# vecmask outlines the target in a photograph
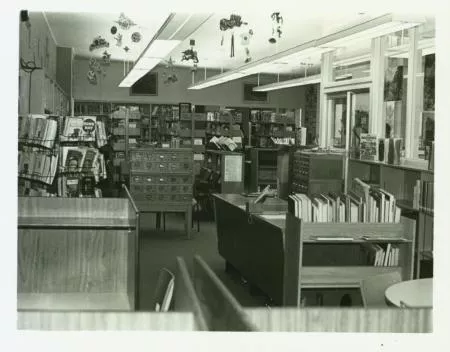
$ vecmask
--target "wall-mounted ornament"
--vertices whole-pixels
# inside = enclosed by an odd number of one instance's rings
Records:
[[[110,54],[106,51],[104,51],[102,57],[102,64],[105,65],[110,65],[111,61],[110,59],[111,55],[112,54]]]
[[[113,38],[116,40],[116,46],[121,47],[122,45],[122,41],[123,37],[122,34],[118,33],[120,34],[116,34],[118,35]]]
[[[281,16],[280,12],[275,12],[271,14],[272,26],[272,36],[273,37],[269,38],[269,42],[273,44],[277,42],[276,36],[281,39],[283,21],[283,17]]]
[[[141,33],[139,32],[136,32],[132,33],[132,34],[131,38],[134,43],[137,43],[141,41],[142,37]]]
[[[89,49],[91,51],[102,48],[108,48],[109,46],[109,42],[108,42],[103,38],[101,36],[97,36],[97,37],[93,39],[92,43],[90,44]]]
[[[131,27],[136,25],[131,19],[124,15],[124,13],[121,13],[119,19],[115,22],[118,24],[121,29],[126,30],[130,29]]]
[[[96,85],[97,83],[97,76],[95,72],[96,71],[89,70],[91,71],[88,71],[87,75],[87,79],[90,84]]]
[[[116,26],[112,26],[110,30],[111,34],[115,35],[117,32],[117,27]]]

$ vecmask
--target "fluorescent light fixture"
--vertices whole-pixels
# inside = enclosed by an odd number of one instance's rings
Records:
[[[139,79],[149,72],[171,53],[181,42],[195,31],[208,19],[211,17],[211,14],[195,14],[171,13],[145,49],[141,54],[133,67],[121,81],[118,87],[130,87]]]
[[[387,14],[337,32],[309,42],[300,45],[290,49],[227,72],[210,78],[193,85],[188,88],[193,90],[202,89],[245,76],[262,72],[269,69],[277,62],[285,60],[298,59],[320,54],[341,47],[351,45],[360,40],[368,40],[405,29],[411,28],[425,22],[424,18],[415,18],[401,17],[391,14]],[[244,73],[244,76],[235,76],[236,72]]]
[[[254,92],[263,92],[281,89],[312,84],[316,84],[321,82],[321,74],[317,75],[288,80],[274,83],[260,86],[252,88]]]

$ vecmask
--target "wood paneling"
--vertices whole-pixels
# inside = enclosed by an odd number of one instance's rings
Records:
[[[123,219],[128,219],[128,213],[129,201],[124,198],[69,198],[29,197],[18,197],[18,217],[66,218]]]
[[[181,257],[177,257],[177,269],[175,276],[174,310],[178,312],[192,312],[195,318],[197,330],[203,331],[207,331],[208,327],[199,301],[185,262]]]
[[[127,292],[127,251],[129,235],[128,231],[110,230],[57,230],[53,229],[35,230],[19,230],[18,245],[18,292],[52,293],[63,292]]]
[[[216,331],[254,331],[255,327],[249,320],[240,305],[220,280],[200,257],[196,256],[194,259],[194,283],[195,289],[203,310],[209,330]]]
[[[280,308],[270,309],[258,308],[260,309],[244,309],[252,322],[257,326],[258,330],[263,331],[304,332],[358,332],[395,333],[421,333],[432,332],[432,309],[399,309],[395,308],[377,309],[344,308],[296,309]]]
[[[195,330],[195,325],[193,313],[151,313],[147,312],[143,313],[111,312],[18,312],[18,329],[35,330],[57,330],[61,331],[68,330],[94,330],[98,331],[103,330],[141,330],[164,331],[191,331]]]
[[[91,311],[128,311],[134,309],[126,293],[87,293],[83,292],[79,293],[18,293],[17,309],[20,311],[36,310],[43,311]]]

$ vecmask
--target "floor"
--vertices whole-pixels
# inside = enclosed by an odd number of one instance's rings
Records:
[[[140,301],[141,310],[152,310],[152,295],[157,282],[159,270],[164,267],[174,272],[176,268],[176,257],[180,256],[184,258],[192,275],[193,256],[200,255],[221,280],[243,307],[250,307],[265,306],[265,297],[257,295],[250,295],[248,286],[240,280],[240,276],[225,273],[225,263],[218,252],[215,222],[200,221],[200,232],[197,232],[196,224],[189,241],[184,234],[184,219],[182,214],[166,214],[166,232],[155,230],[156,218],[154,214],[146,214],[142,220],[141,264]]]

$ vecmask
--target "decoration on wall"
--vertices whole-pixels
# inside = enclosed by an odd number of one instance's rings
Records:
[[[281,16],[280,12],[275,12],[271,14],[272,24],[272,36],[269,40],[269,42],[273,44],[277,42],[276,36],[281,39],[283,21],[283,17]]]
[[[108,42],[103,38],[101,36],[97,36],[97,37],[93,39],[92,43],[90,44],[89,49],[91,51],[102,48],[108,48],[109,46],[109,42]]]
[[[88,70],[87,76],[88,82],[93,85],[96,85],[97,83],[97,76],[95,72],[91,70],[89,72]]]
[[[111,61],[110,59],[111,55],[112,54],[110,54],[106,51],[104,51],[102,57],[102,64],[105,65],[110,65]]]
[[[124,15],[124,13],[121,13],[119,18],[118,21],[115,21],[119,26],[122,30],[127,30],[136,25],[131,19]]]
[[[116,40],[116,46],[121,47],[122,45],[122,41],[123,37],[122,34],[119,33],[116,37],[113,38]]]
[[[241,16],[233,14],[230,14],[230,19],[222,18],[219,23],[219,27],[222,32],[224,32],[228,30],[232,30],[236,27],[240,27],[243,25],[247,25],[247,23],[242,21],[242,20]],[[234,57],[234,30],[231,35],[231,42],[230,57]],[[222,34],[221,45],[223,45],[224,39],[224,34]]]
[[[117,27],[116,26],[112,26],[110,30],[111,34],[115,35],[117,32]]]
[[[131,37],[132,41],[135,43],[137,43],[141,41],[142,37],[141,33],[139,32],[134,32]]]

